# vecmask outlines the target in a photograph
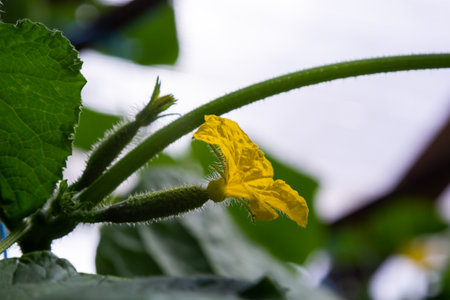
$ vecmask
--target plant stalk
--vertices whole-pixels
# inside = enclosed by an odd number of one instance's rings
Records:
[[[158,219],[175,216],[201,207],[210,198],[206,189],[199,186],[184,186],[167,190],[132,196],[126,200],[102,209],[81,211],[74,212],[70,217],[74,219],[78,222],[87,223],[98,223],[103,222],[120,223],[150,222]]]
[[[211,114],[220,115],[253,102],[278,94],[302,87],[338,79],[378,73],[425,69],[450,68],[450,54],[423,54],[420,55],[395,56],[358,60],[327,65],[308,69],[276,77],[244,88],[218,98],[197,108],[164,127],[145,140],[115,164],[80,194],[78,198],[82,202],[98,203],[109,194],[122,182],[159,152],[176,140],[200,126],[204,121],[204,115]]]

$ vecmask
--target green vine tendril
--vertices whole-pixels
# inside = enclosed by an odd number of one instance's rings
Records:
[[[203,123],[203,117],[207,114],[221,115],[225,113],[253,102],[294,89],[315,84],[343,78],[386,72],[440,68],[450,68],[450,54],[423,54],[420,55],[394,56],[359,60],[328,65],[312,68],[288,74],[264,81],[244,88],[218,98],[197,108],[164,127],[148,138],[130,152],[109,169],[77,197],[81,202],[93,204],[98,203],[122,182],[159,152],[176,140],[193,130]]]

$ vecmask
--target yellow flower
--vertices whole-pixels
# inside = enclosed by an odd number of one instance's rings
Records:
[[[194,133],[194,138],[219,147],[224,159],[224,171],[221,178],[211,181],[207,189],[211,199],[217,203],[227,198],[247,199],[250,204],[250,210],[257,219],[264,220],[271,220],[277,218],[278,214],[275,209],[283,212],[301,226],[305,227],[307,223],[308,208],[304,199],[283,180],[273,180],[273,169],[271,163],[265,158],[264,154],[239,127],[234,121],[213,115],[205,115],[205,123]]]

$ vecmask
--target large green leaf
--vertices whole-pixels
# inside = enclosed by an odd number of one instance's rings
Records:
[[[81,100],[80,92],[86,81],[80,73],[81,63],[76,52],[61,32],[48,30],[44,25],[25,20],[19,22],[15,25],[0,23],[0,193],[0,201],[2,218],[8,225],[13,226],[23,218],[42,206],[54,189],[57,181],[62,178],[62,172],[67,156],[71,154],[71,140],[78,117]]]
[[[190,214],[178,219],[145,226],[128,227],[118,226],[107,226],[102,229],[101,241],[97,253],[97,268],[100,273],[133,276],[167,275],[180,276],[191,276],[201,274],[214,274],[228,278],[237,278],[254,281],[261,277],[266,275],[288,289],[287,296],[291,299],[339,299],[325,290],[308,286],[302,272],[291,265],[282,262],[273,257],[259,245],[249,240],[235,224],[222,207],[203,209],[202,215]]]
[[[294,267],[275,258],[260,244],[250,240],[246,234],[232,219],[223,204],[217,204],[209,203],[200,212],[194,212],[166,221],[129,228],[122,226],[107,226],[102,228],[100,244],[97,250],[96,264],[98,273],[124,276],[163,275],[183,276],[201,274],[214,274],[234,278],[242,278],[253,281],[262,276],[267,275],[289,289],[288,297],[294,299],[337,299],[326,291],[308,287],[301,273]],[[179,166],[186,166],[193,161],[192,156],[170,160],[164,155],[152,162],[149,169],[144,172],[143,182],[138,187],[141,192],[143,188],[150,189],[159,189],[163,187],[163,182],[166,187],[195,182],[198,175],[203,170],[189,171]],[[285,246],[294,238],[286,237]],[[251,223],[251,219],[247,218],[247,222]],[[294,222],[291,226],[298,227]]]
[[[201,276],[188,278],[174,277],[159,277],[141,278],[132,280],[123,278],[84,274],[77,273],[71,264],[64,259],[60,259],[49,252],[32,252],[20,258],[7,259],[0,261],[0,299],[4,300],[53,299],[125,299],[129,300],[162,299],[238,299],[245,297],[256,299],[283,299],[283,292],[269,280],[264,278],[260,280],[252,282],[215,276]]]
[[[151,275],[177,275],[175,276],[198,274],[214,274],[199,244],[196,240],[184,226],[176,221],[172,221],[162,222],[156,223],[151,226],[139,225],[135,227],[117,226],[104,226],[101,230],[101,239],[97,249],[96,264],[98,273],[102,274],[131,277]]]

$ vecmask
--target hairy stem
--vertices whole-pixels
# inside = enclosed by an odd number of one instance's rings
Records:
[[[103,140],[99,143],[90,156],[85,169],[78,181],[71,185],[70,189],[77,191],[81,190],[89,185],[97,179],[131,141],[135,136],[140,128],[149,125],[158,118],[160,114],[176,102],[172,95],[168,95],[159,97],[161,83],[158,77],[153,93],[149,102],[136,116],[134,121],[129,122],[122,124],[118,127],[113,129],[110,134],[105,136]]]
[[[85,211],[79,211],[70,216],[80,222],[87,223],[109,222],[114,223],[123,223],[151,221],[162,218],[174,216],[199,208],[210,198],[206,189],[199,186],[185,186],[167,190],[133,196],[124,201],[102,209]]]
[[[220,115],[261,99],[298,88],[328,81],[356,76],[387,72],[450,67],[450,54],[424,54],[418,55],[396,56],[366,59],[321,66],[284,75],[255,84],[218,98],[206,104],[201,106],[176,120],[153,134],[125,156],[108,170],[91,185],[79,195],[79,201],[84,202],[97,203],[114,190],[118,185],[155,155],[177,139],[190,132],[203,123],[205,114]]]

